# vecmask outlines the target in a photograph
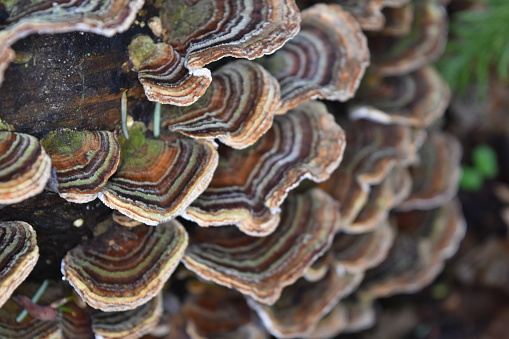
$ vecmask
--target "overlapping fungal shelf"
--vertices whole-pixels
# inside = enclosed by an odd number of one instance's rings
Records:
[[[50,159],[37,138],[26,134],[7,131],[0,131],[0,204],[10,204],[17,203],[42,192],[50,177],[51,165]]]
[[[166,105],[162,108],[162,126],[179,133],[197,138],[216,138],[223,143],[233,148],[242,149],[254,144],[272,125],[273,119],[280,102],[280,85],[261,65],[250,61],[240,60],[228,63],[213,73],[213,81],[205,93],[195,104],[185,107]]]
[[[191,74],[185,66],[185,59],[173,49],[171,45],[163,42],[158,43],[154,43],[151,37],[143,35],[135,38],[129,46],[130,61],[134,69],[138,74],[139,81],[143,85],[145,94],[149,100],[156,101],[162,103],[183,106],[192,104],[205,92],[211,81],[210,71],[202,72],[195,75]]]
[[[91,315],[91,328],[93,335],[105,338],[119,338],[132,339],[139,338],[153,331],[157,326],[163,311],[162,299],[162,295],[160,292],[156,297],[134,309],[122,312],[99,312]]]
[[[450,100],[450,91],[448,86],[435,69],[430,66],[425,66],[410,73],[401,75],[380,77],[379,75],[365,76],[354,101],[359,103],[359,107],[353,108],[349,116],[353,119],[366,118],[382,122],[408,125],[418,127],[427,127],[434,121],[443,114]]]
[[[44,148],[51,159],[51,165],[55,168],[58,184],[56,188],[59,195],[70,202],[85,203],[95,199],[110,177],[116,172],[120,158],[120,145],[112,132],[104,131],[83,131],[59,130],[49,134],[41,141]]]
[[[329,114],[323,104],[316,102],[307,102],[286,114],[275,116],[272,128],[252,146],[242,150],[225,149],[220,155],[219,165],[209,186],[187,209],[185,217],[203,226],[236,224],[244,233],[256,236],[268,235],[273,232],[279,222],[279,208],[290,190],[297,186],[303,179],[310,179],[314,181],[322,181],[328,178],[331,172],[335,170],[341,160],[345,144],[343,130],[334,121],[333,116]]]
[[[364,0],[353,2],[346,0],[337,0],[333,1],[343,8],[351,13],[359,23],[362,28],[367,31],[372,30],[378,31],[384,27],[385,18],[381,11],[385,4],[383,0]]]
[[[261,60],[262,65],[280,81],[282,102],[278,111],[282,113],[311,99],[319,98],[345,101],[353,96],[369,62],[369,53],[366,43],[366,39],[357,21],[347,12],[337,5],[318,4],[303,11],[300,32],[272,56],[267,57]]]
[[[448,22],[444,6],[439,2],[432,0],[425,0],[421,1],[413,1],[414,5],[414,13],[419,13],[414,18],[410,33],[397,37],[381,33],[372,32],[369,36],[368,43],[370,51],[372,52],[372,68],[380,74],[389,75],[404,74],[417,69],[439,57],[444,50],[447,39],[447,30]]]
[[[148,334],[171,338],[231,337],[236,338],[331,338],[340,333],[361,330],[373,325],[376,298],[417,290],[432,280],[456,249],[465,229],[460,208],[455,200],[461,151],[455,139],[436,127],[451,97],[447,85],[428,63],[439,55],[445,41],[447,21],[442,6],[434,1],[382,0],[336,1],[326,4],[310,1],[276,0],[204,0],[125,1],[13,2],[0,8],[10,15],[0,31],[0,72],[14,59],[13,44],[28,34],[84,31],[108,36],[125,31],[111,40],[103,39],[104,48],[123,46],[116,71],[121,82],[112,79],[107,92],[85,102],[81,89],[71,100],[78,108],[72,119],[60,112],[54,120],[70,122],[66,129],[32,129],[37,138],[0,122],[0,245],[16,253],[0,256],[0,304],[0,336],[11,338],[16,332],[27,337],[72,337],[137,338]],[[30,307],[30,315],[19,324],[14,320],[21,308],[15,301],[24,296],[30,299],[45,276],[40,269],[22,284],[37,260],[37,245],[45,256],[39,265],[57,262],[57,283],[51,282],[38,307]],[[114,117],[99,127],[94,121],[83,125],[86,116],[75,117],[104,98],[118,100],[118,108],[104,114]],[[67,221],[73,204],[78,202],[84,217],[75,219],[68,227],[48,231],[45,210],[48,204]],[[31,227],[22,221],[4,221],[2,212],[34,204],[30,218],[43,217]],[[57,243],[53,234],[81,235],[70,243]],[[80,73],[83,89],[98,85],[84,73]],[[65,256],[50,255],[53,244],[64,248]],[[45,62],[28,61],[23,67],[45,67]],[[44,189],[54,200],[35,199]],[[60,302],[73,312],[57,310]],[[7,73],[21,66],[15,61]],[[105,58],[102,53],[89,58]]]
[[[278,299],[283,288],[294,283],[314,261],[330,247],[334,231],[340,220],[338,204],[323,191],[316,189],[302,195],[294,195],[288,198],[282,207],[281,220],[276,230],[268,236],[258,238],[247,236],[234,227],[224,227],[218,230],[212,229],[199,230],[193,237],[194,242],[189,246],[183,261],[186,267],[205,279],[237,290],[263,303],[272,304]]]
[[[0,296],[0,306],[4,304],[15,290],[26,278],[30,273],[36,264],[39,257],[39,249],[37,245],[35,230],[27,223],[20,221],[13,221],[11,222],[0,222],[0,290],[3,292]]]
[[[99,198],[109,207],[115,209],[131,218],[151,225],[155,225],[172,219],[183,211],[199,194],[205,190],[211,179],[217,164],[218,158],[215,145],[208,141],[201,141],[173,135],[169,135],[162,139],[149,139],[144,136],[145,126],[141,123],[136,123],[130,130],[130,139],[121,138],[121,148],[120,163],[117,172],[113,175],[99,194]]]
[[[106,311],[123,311],[132,309],[145,303],[156,296],[179,262],[188,243],[188,236],[184,228],[176,221],[172,221],[155,227],[150,227],[145,225],[134,228],[126,228],[113,224],[103,233],[68,252],[62,263],[62,271],[64,279],[69,281],[79,294],[90,306]]]

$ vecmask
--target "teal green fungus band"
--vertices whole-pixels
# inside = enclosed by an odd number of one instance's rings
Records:
[[[191,205],[184,216],[203,226],[236,224],[244,233],[254,236],[263,236],[271,233],[275,228],[279,219],[278,210],[290,190],[297,186],[302,180],[307,179],[319,182],[327,179],[340,163],[345,145],[344,131],[335,122],[333,116],[329,114],[323,104],[316,102],[309,102],[286,114],[276,116],[272,128],[253,145],[242,150],[225,150],[221,155],[219,165],[209,186]]]
[[[205,279],[237,290],[263,303],[272,304],[278,299],[283,288],[295,282],[313,262],[329,248],[337,226],[340,222],[339,207],[336,201],[318,188],[301,195],[290,196],[282,206],[281,222],[273,233],[265,237],[249,237],[233,227],[207,228],[201,229],[195,234],[183,260],[186,267]]]
[[[51,158],[52,165],[56,170],[56,176],[58,183],[58,192],[60,196],[69,201],[77,203],[84,203],[95,199],[108,180],[116,172],[120,158],[120,147],[114,133],[105,131],[84,131],[60,130],[52,132],[41,141],[44,148]]]
[[[168,136],[163,136],[159,139],[149,139],[145,137],[145,126],[140,123],[136,123],[131,129],[131,136],[129,140],[121,139],[121,160],[117,171],[110,179],[99,195],[100,199],[110,208],[115,209],[131,218],[153,226],[169,220],[177,216],[206,188],[210,181],[217,165],[218,157],[216,147],[212,142],[204,140],[196,140],[176,134]]]
[[[36,239],[36,234],[31,225],[21,221],[9,221],[5,222],[0,222],[0,307],[6,302],[14,291],[26,278],[30,273],[37,262],[39,255],[39,250]]]
[[[345,101],[353,96],[369,62],[369,53],[365,36],[356,20],[339,6],[335,5],[318,4],[302,11],[302,20],[300,32],[273,55],[261,59],[261,64],[280,82],[282,102],[277,112],[283,113],[311,99],[320,98],[331,100]]]
[[[280,93],[279,84],[261,65],[250,61],[241,60],[230,62],[213,73],[213,81],[203,96],[195,103],[186,107],[180,107],[168,105],[163,106],[163,126],[173,131],[197,138],[216,138],[228,146],[239,149],[252,145],[271,127],[275,112],[280,103]]]
[[[107,231],[69,251],[62,262],[62,272],[64,276],[89,306],[109,312],[116,311],[124,311],[133,309],[149,301],[157,295],[180,261],[188,242],[188,237],[184,228],[176,221],[171,221],[157,227],[153,227],[145,225],[129,228],[117,225],[111,226]]]

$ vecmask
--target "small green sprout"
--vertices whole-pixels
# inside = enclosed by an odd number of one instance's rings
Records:
[[[472,152],[472,160],[473,166],[462,166],[462,175],[460,183],[460,187],[464,190],[474,192],[479,190],[482,186],[485,179],[492,179],[498,174],[498,165],[496,155],[493,149],[487,145],[477,145]]]
[[[479,145],[473,150],[472,157],[472,161],[475,168],[482,174],[484,178],[492,179],[497,175],[498,169],[496,154],[492,148],[486,145]]]

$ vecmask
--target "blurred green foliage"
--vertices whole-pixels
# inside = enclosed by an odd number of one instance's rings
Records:
[[[504,82],[508,82],[509,78],[509,0],[469,0],[476,3],[473,9],[461,11],[452,15],[450,26],[450,36],[444,56],[437,63],[437,67],[451,87],[456,93],[463,94],[469,85],[475,85],[479,96],[485,96],[489,77],[492,70]]]
[[[472,152],[472,167],[466,165],[462,166],[462,175],[460,183],[461,188],[468,191],[478,191],[482,186],[485,179],[492,179],[498,174],[498,164],[495,151],[489,145],[477,145]]]

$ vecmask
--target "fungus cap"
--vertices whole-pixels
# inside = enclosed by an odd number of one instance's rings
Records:
[[[99,198],[109,207],[118,211],[135,220],[151,225],[155,225],[172,219],[177,216],[206,188],[210,181],[217,165],[218,157],[215,144],[206,140],[196,140],[178,135],[164,136],[160,139],[149,139],[145,137],[145,126],[140,123],[136,123],[130,130],[130,136],[128,140],[120,136],[121,152],[121,160],[117,171],[99,194]]]
[[[94,200],[107,182],[117,169],[120,158],[120,148],[117,140],[112,132],[102,131],[75,131],[66,129],[52,132],[43,139],[41,143],[51,159],[52,165],[56,170],[56,176],[58,183],[58,194],[69,202],[84,203]]]
[[[303,180],[323,181],[335,170],[341,161],[344,148],[344,132],[335,122],[333,116],[329,114],[323,104],[316,102],[309,102],[286,114],[276,116],[272,128],[252,146],[242,150],[223,149],[218,167],[209,186],[191,205],[183,216],[203,226],[236,224],[244,233],[254,236],[263,236],[272,232],[279,221],[279,208],[289,192]]]
[[[0,131],[0,204],[4,205],[18,203],[43,191],[50,177],[51,169],[51,161],[50,159],[36,138],[27,134],[4,131]]]
[[[213,73],[213,81],[203,96],[193,105],[186,107],[180,107],[164,105],[162,109],[162,125],[173,131],[197,138],[217,138],[226,145],[239,149],[247,147],[254,143],[271,127],[275,111],[280,103],[280,94],[279,83],[261,66],[254,62],[243,60],[230,62]]]
[[[205,279],[237,290],[264,304],[273,304],[279,297],[283,288],[292,284],[303,275],[306,269],[329,248],[340,218],[338,204],[324,192],[317,188],[304,194],[290,196],[282,206],[281,222],[273,233],[263,238],[254,238],[241,233],[237,228],[201,229],[195,236],[194,242],[188,248],[183,261],[186,267]]]
[[[21,221],[8,221],[4,222],[0,222],[0,307],[8,300],[14,291],[27,277],[33,269],[39,257],[39,250],[36,240],[36,234],[32,226],[25,222]]]
[[[128,310],[133,309],[149,301],[157,295],[180,261],[188,244],[188,236],[182,225],[174,220],[156,227],[151,227],[145,225],[129,228],[114,225],[105,232],[96,237],[81,244],[67,253],[62,262],[62,268],[63,278],[69,282],[88,305],[107,312]]]
[[[282,113],[311,99],[318,98],[345,101],[353,96],[369,63],[369,52],[367,46],[366,39],[357,22],[350,14],[336,5],[319,4],[302,11],[301,31],[272,56],[262,59],[262,64],[280,81],[281,89],[282,103],[278,111]]]

